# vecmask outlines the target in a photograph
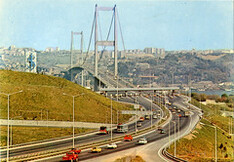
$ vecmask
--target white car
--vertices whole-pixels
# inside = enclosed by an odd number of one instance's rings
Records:
[[[153,115],[153,119],[157,119],[157,115]]]
[[[146,144],[147,142],[146,138],[141,138],[138,140],[138,144]]]
[[[137,127],[141,127],[143,125],[139,122],[137,122]]]
[[[108,150],[109,149],[113,149],[117,148],[117,145],[115,143],[111,143],[107,145]]]

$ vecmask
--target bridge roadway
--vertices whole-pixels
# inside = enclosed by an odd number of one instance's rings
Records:
[[[10,150],[10,157],[18,156],[32,153],[49,150],[66,147],[72,146],[72,140],[70,137],[68,140],[64,140],[58,141],[54,143],[49,143],[33,146],[32,146],[21,148]],[[101,135],[96,134],[92,135],[83,137],[77,137],[75,140],[75,145],[78,145],[91,142],[101,141],[105,139],[110,139],[110,134],[108,135]],[[145,108],[149,110],[151,102],[148,100],[142,97],[140,98],[139,96],[139,104],[143,105]],[[146,121],[142,122],[142,127],[138,128],[138,130],[140,130],[146,127],[149,127],[151,123],[150,124],[150,120],[144,120]],[[134,132],[135,130],[135,123],[133,123],[129,125],[129,132]],[[123,98],[123,101],[133,103],[135,102],[135,99],[131,98]],[[4,150],[2,150],[0,155],[2,156],[0,158],[5,158],[6,156],[6,151]],[[113,138],[124,135],[122,134],[113,133]],[[157,105],[153,105],[153,109],[159,110],[158,106]],[[157,119],[153,119],[153,125],[156,121],[157,123]]]
[[[100,88],[100,91],[103,92],[118,92],[116,91],[121,92],[128,92],[126,91],[130,92],[137,91],[135,92],[140,92],[145,91],[143,92],[148,91],[163,91],[174,90],[178,90],[181,88],[177,87],[152,87],[150,88]]]
[[[118,81],[115,77],[114,79],[114,75],[109,72],[106,72],[100,69],[99,70],[99,75],[95,77],[103,83],[108,87],[110,88],[117,87],[117,86],[120,87],[136,87],[131,83],[129,83],[129,82],[125,80],[120,77],[118,77]],[[93,69],[89,67],[91,66],[87,66],[83,65],[83,66],[78,65],[74,65],[73,68],[78,67],[79,67],[87,71],[94,76],[94,71],[95,70],[92,70]],[[94,66],[93,68],[94,69]]]

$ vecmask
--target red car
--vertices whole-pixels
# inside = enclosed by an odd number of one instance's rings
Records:
[[[109,129],[105,126],[101,126],[99,132],[101,134],[108,134],[109,133]]]
[[[140,117],[140,121],[144,121],[144,117]]]
[[[127,141],[132,141],[133,139],[134,138],[130,135],[125,135],[124,140]]]
[[[77,148],[72,148],[71,151],[77,153],[75,154],[80,154],[81,150]]]
[[[65,156],[64,155],[62,159],[66,161],[78,161],[78,154],[73,151],[68,151],[70,152],[67,152]]]

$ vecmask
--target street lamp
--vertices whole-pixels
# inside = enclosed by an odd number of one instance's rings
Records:
[[[12,129],[13,125],[11,122],[10,128],[11,126],[10,131],[11,129],[10,133],[11,131],[10,135],[11,133],[10,138],[10,146],[14,145],[13,144],[13,127]],[[13,118],[11,118],[11,120],[14,119],[21,118],[23,116],[17,116]]]
[[[84,95],[84,93],[77,95],[74,96],[66,94],[67,93],[63,93],[63,95],[68,96],[73,98],[73,149],[75,147],[74,144],[74,101],[75,97],[78,97]]]
[[[135,113],[135,132],[137,135],[137,113]],[[138,106],[137,106],[139,110],[138,97],[139,96],[136,96],[136,100],[135,101],[137,105],[138,103]],[[134,111],[138,112],[137,109]]]
[[[0,94],[6,95],[8,98],[8,111],[7,126],[7,162],[9,161],[9,120],[10,106],[10,96],[16,94],[23,92],[23,90],[20,90],[20,91],[12,93],[9,94],[0,92]]]
[[[113,108],[112,103],[112,93],[110,97],[111,97],[111,143],[112,141],[112,106]]]
[[[217,128],[214,126],[205,124],[201,122],[200,123],[200,124],[205,125],[211,127],[215,129],[215,162],[217,162]]]
[[[175,121],[171,121],[174,123],[174,134],[175,138],[174,143],[174,155],[176,158],[176,122]]]
[[[151,130],[152,128],[152,106],[153,98],[151,94],[151,96]]]

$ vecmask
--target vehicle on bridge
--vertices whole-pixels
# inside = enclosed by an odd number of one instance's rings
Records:
[[[132,141],[133,139],[134,138],[130,135],[125,135],[124,140],[125,141]]]
[[[124,133],[128,132],[128,125],[126,124],[120,124],[122,123],[118,124],[117,128],[117,132],[120,133]]]
[[[96,146],[92,148],[91,151],[92,152],[100,153],[102,150],[100,147],[96,147]]]
[[[101,126],[99,130],[99,134],[109,134],[109,129],[105,126]]]
[[[74,151],[71,151],[67,152],[65,156],[64,156],[61,158],[65,161],[78,161],[78,153],[77,155]]]

